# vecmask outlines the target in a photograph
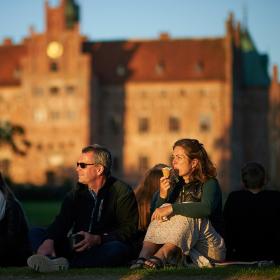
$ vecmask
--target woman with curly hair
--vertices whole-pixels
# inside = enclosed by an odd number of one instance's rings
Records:
[[[169,177],[162,176],[160,179],[160,188],[156,203],[157,208],[152,215],[152,220],[148,228],[139,257],[130,268],[162,268],[166,263],[177,265],[189,259],[199,266],[210,266],[215,262],[223,261],[225,257],[225,247],[223,238],[221,237],[222,221],[222,196],[219,184],[216,178],[216,170],[207,153],[202,144],[197,139],[179,139],[173,146],[173,153],[172,166],[179,176],[180,180],[175,184],[172,184]]]

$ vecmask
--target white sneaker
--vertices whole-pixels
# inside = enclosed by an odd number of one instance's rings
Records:
[[[31,255],[27,260],[27,265],[32,269],[38,272],[53,272],[67,270],[69,267],[69,263],[67,259],[62,257],[54,258],[50,258],[46,256],[40,255]]]

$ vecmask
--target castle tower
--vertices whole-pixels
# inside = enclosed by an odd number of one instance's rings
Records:
[[[22,92],[26,103],[24,117],[27,134],[32,146],[26,158],[21,163],[27,171],[25,181],[30,182],[55,184],[67,177],[74,176],[74,163],[82,147],[89,143],[89,118],[90,110],[89,106],[90,92],[89,88],[90,72],[90,61],[88,56],[82,53],[82,45],[85,38],[80,35],[79,26],[79,8],[74,0],[61,0],[58,7],[50,7],[47,1],[45,4],[46,26],[45,32],[39,34],[32,30],[24,42],[27,49],[27,53],[22,62]]]

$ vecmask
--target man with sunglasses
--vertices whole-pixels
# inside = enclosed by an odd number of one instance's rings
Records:
[[[28,266],[37,271],[44,272],[58,271],[68,269],[68,267],[108,267],[124,265],[132,256],[133,242],[137,232],[138,220],[138,210],[136,201],[133,190],[126,184],[119,180],[111,176],[111,166],[112,162],[110,152],[105,148],[96,144],[84,148],[78,160],[76,169],[78,176],[78,183],[76,189],[67,194],[63,202],[60,212],[53,222],[48,228],[46,233],[39,248],[34,248],[38,254],[31,256],[28,260]],[[72,235],[72,246],[70,246],[67,237],[71,231]]]

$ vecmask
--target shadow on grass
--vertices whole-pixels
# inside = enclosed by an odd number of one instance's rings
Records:
[[[167,268],[160,270],[130,270],[127,268],[101,268],[79,269],[72,269],[64,272],[46,273],[37,273],[25,267],[23,268],[0,268],[0,279],[25,279],[25,280],[38,278],[42,279],[66,279],[74,280],[72,279],[83,280],[91,279],[98,280],[105,280],[118,279],[129,280],[152,279],[156,278],[165,279],[186,279],[190,280],[205,279],[254,279],[280,279],[280,267],[254,268],[233,267],[205,269],[191,268]]]

